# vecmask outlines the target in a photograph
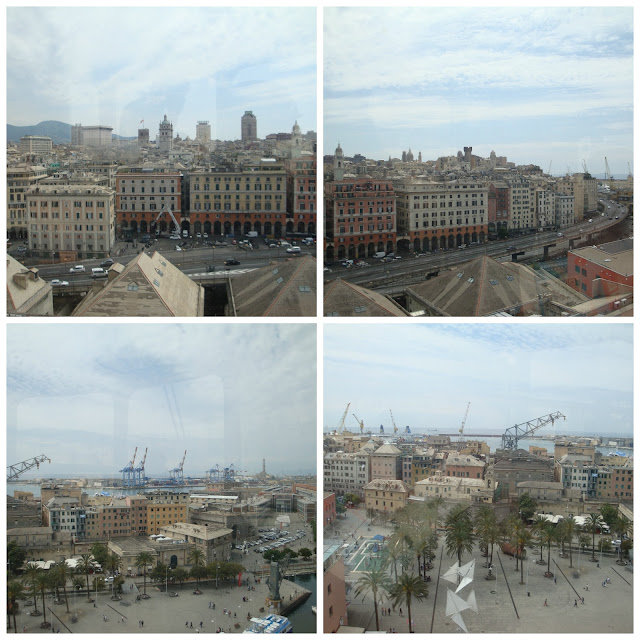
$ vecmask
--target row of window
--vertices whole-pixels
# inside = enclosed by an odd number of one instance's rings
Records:
[[[38,211],[30,211],[30,218],[35,219],[45,219],[49,218],[48,212],[41,211],[38,215]],[[83,216],[81,212],[75,212],[75,220],[86,219],[94,219],[94,215],[93,212],[86,212]],[[58,212],[51,212],[51,219],[60,219],[60,213]],[[65,211],[64,219],[70,219],[70,213]],[[104,215],[103,212],[98,212],[98,219],[103,219]]]

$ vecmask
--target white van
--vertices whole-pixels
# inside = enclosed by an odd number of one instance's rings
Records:
[[[184,229],[182,232],[182,234],[183,238],[187,238],[188,236],[188,230]]]
[[[301,252],[301,248],[297,246],[295,246],[287,248],[286,252],[292,254],[295,253],[299,253]]]
[[[386,255],[387,254],[383,251],[377,251],[373,256],[374,258],[379,259],[384,258]]]
[[[91,278],[99,278],[108,277],[108,271],[102,268],[92,268]]]

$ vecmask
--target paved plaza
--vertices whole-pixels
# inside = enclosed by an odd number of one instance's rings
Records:
[[[462,612],[462,618],[469,633],[631,633],[633,629],[633,575],[627,567],[616,564],[614,557],[603,557],[600,563],[590,561],[591,553],[573,554],[573,569],[569,569],[569,557],[559,557],[556,548],[551,552],[551,570],[555,578],[546,578],[546,549],[543,555],[544,565],[535,564],[540,552],[528,550],[529,557],[524,566],[524,585],[520,585],[520,570],[516,571],[516,559],[494,550],[493,564],[496,568],[497,580],[485,580],[488,570],[482,567],[486,560],[475,546],[473,554],[463,554],[463,564],[475,559],[475,580],[457,594],[465,601],[474,590],[479,614],[469,609]],[[421,602],[412,602],[412,614],[416,633],[455,633],[459,627],[445,615],[448,588],[455,592],[456,585],[440,578],[456,561],[443,552],[444,538],[443,533],[430,574],[429,596]],[[368,526],[364,509],[351,510],[325,533],[325,541],[346,544],[360,538],[368,539],[377,534],[388,536],[393,532],[392,525]],[[350,586],[348,616],[349,625],[375,630],[375,618],[371,596],[354,598],[355,586],[362,573],[346,565],[346,582]],[[406,609],[402,616],[398,609],[389,616],[380,616],[380,629],[386,631],[407,632],[409,628]],[[383,601],[382,607],[392,607],[391,602]],[[610,583],[602,586],[608,576]],[[414,571],[417,576],[417,564]]]
[[[254,617],[262,615],[260,608],[265,606],[268,588],[264,581],[256,582],[252,574],[243,574],[243,581],[248,579],[249,586],[220,586],[216,591],[215,581],[201,582],[201,595],[194,595],[195,583],[186,584],[182,587],[170,585],[169,591],[178,591],[179,597],[173,597],[161,592],[147,581],[147,593],[150,599],[137,601],[135,596],[142,592],[142,581],[127,578],[124,587],[124,595],[122,601],[112,601],[108,593],[99,593],[95,607],[85,601],[87,596],[69,594],[69,615],[64,604],[53,604],[50,599],[45,600],[47,608],[47,620],[53,623],[53,627],[61,632],[84,633],[214,633],[220,628],[225,632],[240,633],[247,627],[249,614]],[[39,626],[44,618],[28,616],[34,606],[20,607],[24,610],[17,617],[18,633],[26,626],[27,633],[51,633],[51,629],[43,630]],[[303,594],[305,590],[291,581],[283,580],[280,589],[284,605]],[[73,623],[70,617],[77,611],[77,622]],[[209,602],[215,603],[215,609],[209,609]],[[226,608],[231,615],[223,613]],[[42,605],[39,598],[39,610]]]

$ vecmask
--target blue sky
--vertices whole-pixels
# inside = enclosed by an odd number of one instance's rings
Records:
[[[492,150],[519,164],[534,163],[555,174],[582,170],[582,160],[593,175],[603,173],[605,155],[614,174],[628,175],[627,161],[633,169],[633,12],[630,7],[516,8],[496,7],[326,8],[324,12],[324,129],[325,153],[332,153],[339,140],[347,157],[359,152],[374,159],[400,157],[403,150],[421,151],[424,160],[455,154],[465,146],[472,146],[474,153],[487,158]]]
[[[79,475],[118,474],[139,446],[139,458],[148,446],[147,471],[162,477],[179,463],[186,448],[185,474],[201,475],[216,464],[255,473],[260,472],[264,456],[269,473],[314,473],[316,466],[316,329],[314,325],[286,324],[50,324],[7,325],[7,465],[45,453],[52,461],[39,473]]]
[[[465,430],[470,433],[501,433],[511,426],[558,411],[568,418],[554,426],[556,433],[633,433],[633,327],[629,324],[522,324],[490,323],[389,324],[324,324],[324,393],[323,416],[325,430],[336,428],[347,404],[351,403],[346,425],[354,431],[358,427],[353,412],[375,433],[381,423],[387,432],[391,429],[390,408],[400,430],[409,425],[413,430],[438,429],[452,434],[460,427],[468,402],[471,404]],[[555,432],[546,427],[545,433]]]
[[[316,129],[316,12],[314,7],[251,8],[121,8],[11,8],[7,9],[7,122],[14,125],[30,125],[45,120],[114,126],[114,134],[135,136],[143,118],[153,140],[165,113],[174,124],[174,134],[194,138],[197,120],[209,120],[213,138],[227,140],[240,139],[240,119],[246,109],[257,116],[259,138],[275,132],[290,131],[296,119],[304,132]]]

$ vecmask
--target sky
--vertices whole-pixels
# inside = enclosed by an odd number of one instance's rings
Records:
[[[213,139],[230,140],[240,139],[240,118],[247,109],[257,117],[258,137],[263,138],[270,133],[290,132],[296,119],[303,132],[316,129],[316,12],[314,7],[250,8],[189,7],[83,8],[10,7],[7,11],[7,123],[20,126],[33,125],[45,120],[57,120],[70,124],[113,126],[115,134],[135,137],[143,119],[153,140],[165,113],[173,125],[174,135],[194,138],[197,120],[209,120]]]
[[[413,433],[434,429],[444,433],[457,433],[470,402],[464,434],[501,434],[509,428],[558,411],[567,419],[541,429],[538,434],[604,434],[633,435],[633,327],[629,324],[530,323],[488,323],[324,325],[324,431],[331,431],[337,427],[348,403],[351,403],[345,424],[352,432],[359,429],[353,414],[364,421],[365,429],[377,433],[381,423],[387,433],[392,432],[390,409],[400,432],[409,424]]]
[[[547,7],[543,8],[497,7],[324,8],[324,153],[332,153],[339,141],[347,158],[359,153],[373,159],[400,158],[403,150],[421,151],[423,161],[456,154],[471,145],[474,155],[488,158],[492,150],[516,164],[535,164],[555,175],[583,171],[583,159],[592,175],[604,174],[606,156],[612,173],[626,178],[629,162],[633,172],[633,10],[629,7]]]
[[[137,463],[148,446],[146,469],[151,476],[168,477],[168,471],[178,466],[186,449],[185,475],[200,476],[216,465],[235,468],[253,474],[260,472],[265,457],[267,473],[316,473],[316,325],[307,324],[77,324],[41,323],[7,325],[7,465],[45,454],[52,462],[24,478],[64,474],[118,477],[138,446]]]

